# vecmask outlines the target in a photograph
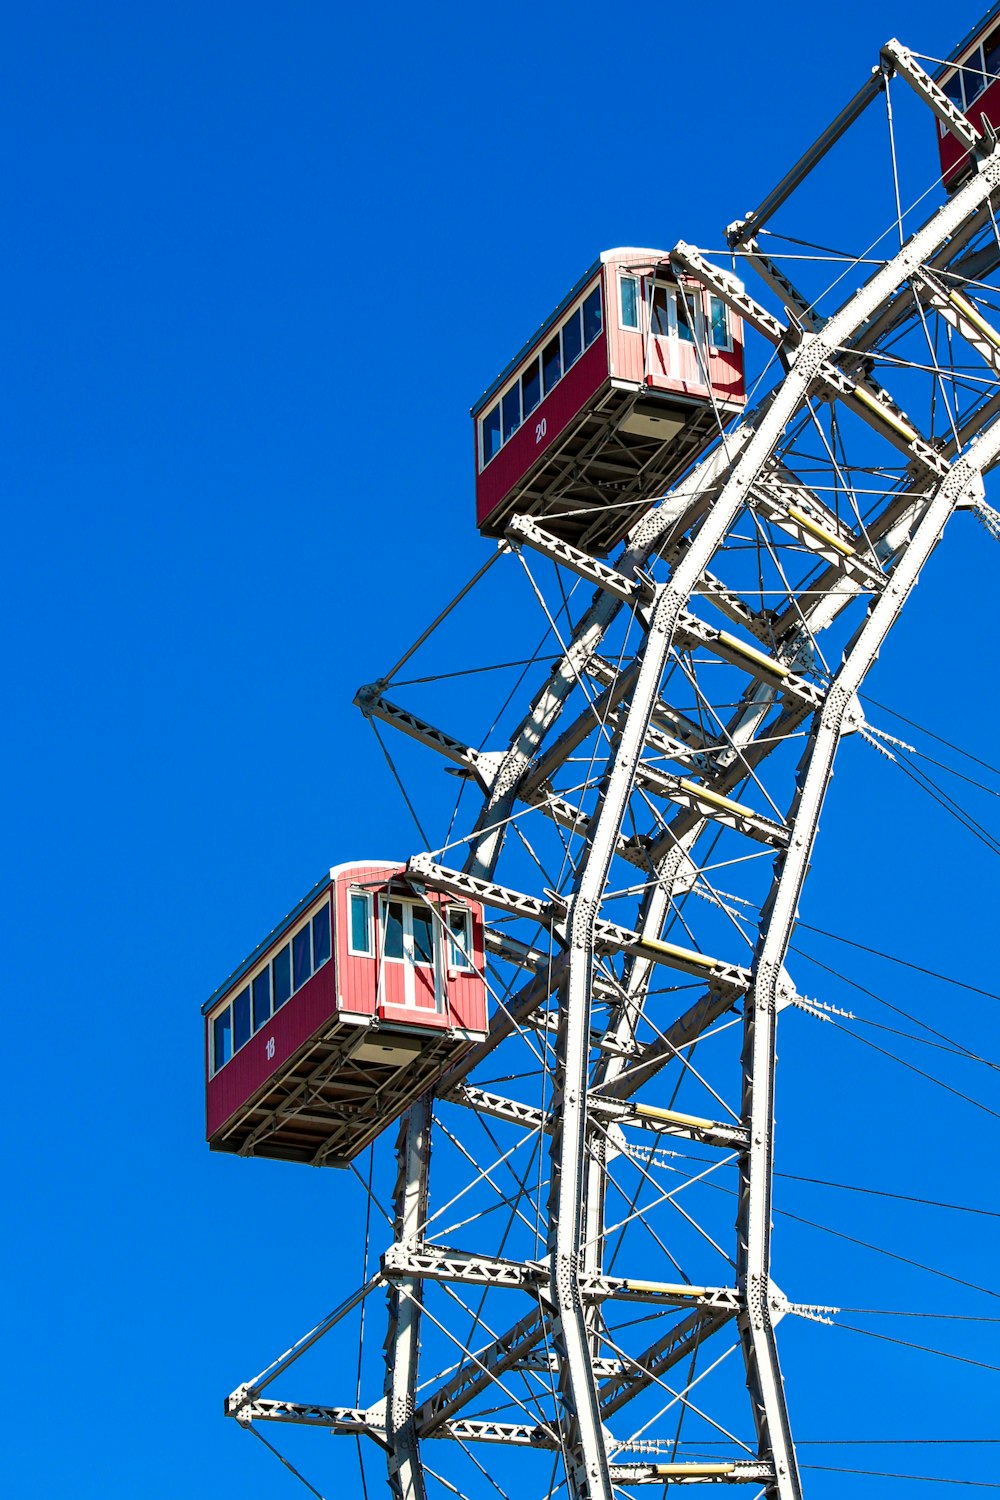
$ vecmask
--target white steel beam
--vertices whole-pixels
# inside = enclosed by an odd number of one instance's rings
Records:
[[[385,1419],[388,1481],[394,1500],[426,1500],[426,1491],[419,1453],[415,1413],[420,1338],[421,1282],[418,1275],[390,1282],[389,1307],[389,1327],[386,1339]],[[431,1128],[431,1102],[427,1094],[412,1104],[401,1124],[397,1153],[398,1173],[394,1201],[394,1224],[397,1247],[404,1249],[417,1243],[427,1217]]]
[[[542,689],[536,695],[528,713],[513,735],[476,825],[477,836],[470,848],[466,869],[477,875],[491,875],[500,852],[519,783],[555,722],[622,606],[621,600],[599,588],[591,605],[574,630],[573,637]],[[752,417],[695,467],[691,474],[658,503],[651,503],[650,512],[636,525],[615,568],[627,579],[646,567],[672,529],[704,512],[736,455],[746,446],[753,432]]]
[[[414,1419],[421,1437],[431,1436],[447,1421],[452,1420],[461,1409],[487,1389],[535,1348],[547,1336],[547,1318],[541,1303],[493,1343],[464,1360],[456,1372],[436,1390],[422,1401]]]
[[[791,195],[813,169],[858,118],[884,87],[884,80],[880,73],[876,70],[834,120],[764,200],[756,210],[743,219],[730,226],[727,236],[731,248],[735,249],[756,235],[763,225]]]
[[[566,922],[569,971],[560,998],[560,1031],[557,1047],[564,1101],[559,1128],[553,1135],[549,1244],[552,1298],[556,1313],[554,1336],[563,1356],[559,1387],[564,1416],[567,1481],[572,1500],[612,1500],[610,1475],[603,1445],[580,1286],[579,1253],[584,1225],[587,1075],[593,970],[600,906],[617,840],[632,791],[661,678],[688,600],[761,474],[785,428],[804,401],[821,369],[865,320],[871,317],[945,240],[951,231],[1000,186],[1000,152],[995,149],[978,174],[945,205],[828,320],[820,334],[806,335],[792,355],[788,374],[668,583],[660,588],[649,612],[640,670],[615,748],[613,764],[588,836]],[[746,1345],[757,1396],[755,1413],[762,1452],[773,1456],[777,1500],[802,1500],[773,1336]],[[769,1101],[773,1090],[773,1050],[755,1049],[752,1059],[763,1071],[754,1082]],[[743,1215],[759,1210],[762,1187],[756,1176]],[[769,1190],[771,1159],[768,1145],[765,1168]],[[775,993],[781,976],[780,964],[773,977]],[[764,1317],[770,1333],[765,1292]]]
[[[726,1325],[735,1315],[726,1308],[699,1308],[689,1314],[635,1358],[628,1360],[626,1368],[601,1385],[599,1395],[601,1416],[605,1421],[649,1386],[660,1379],[666,1371],[693,1355],[703,1341]]]
[[[773,1466],[764,1462],[738,1461],[713,1463],[676,1461],[665,1463],[644,1463],[628,1465],[615,1464],[611,1468],[612,1481],[618,1485],[656,1484],[660,1485],[693,1483],[698,1484],[715,1483],[770,1484],[775,1478]]]
[[[747,1303],[740,1325],[762,1456],[774,1457],[778,1493],[797,1494],[797,1470],[781,1385],[769,1303],[774,1099],[775,1024],[784,965],[836,751],[854,698],[939,537],[947,519],[959,503],[972,503],[981,489],[981,469],[1000,452],[1000,426],[983,434],[940,484],[887,584],[849,648],[818,716],[801,765],[790,847],[778,860],[773,888],[763,911],[759,944],[754,963],[754,984],[745,1009],[743,1122],[750,1135],[750,1149],[741,1160],[741,1182],[738,1221],[738,1279]]]
[[[930,108],[940,123],[969,152],[976,152],[982,145],[982,137],[971,121],[948,97],[929,74],[921,67],[911,52],[893,37],[880,49],[883,62],[905,81]]]

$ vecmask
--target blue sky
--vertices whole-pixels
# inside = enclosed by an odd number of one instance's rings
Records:
[[[584,4],[489,8],[235,4],[53,4],[6,9],[0,76],[3,202],[1,407],[8,568],[5,586],[8,985],[5,1309],[10,1429],[0,1461],[0,1481],[9,1495],[283,1497],[297,1486],[220,1413],[223,1395],[277,1352],[357,1278],[359,1191],[343,1175],[209,1157],[203,1141],[199,1003],[329,864],[361,855],[404,856],[419,844],[352,694],[386,667],[490,550],[475,534],[469,405],[602,247],[620,244],[720,246],[723,226],[757,201],[860,83],[889,35],[940,56],[976,21],[976,7],[848,2],[831,13],[780,0],[766,11],[727,4],[665,16]],[[995,859],[909,793],[874,754],[844,765],[824,819],[813,921],[994,988]],[[989,650],[996,557],[985,534],[963,519],[960,538],[934,560],[872,683],[877,696],[993,761],[998,723]],[[845,1064],[847,1099],[789,1151],[791,1171],[830,1176],[833,1120],[854,1139],[860,1111],[881,1137],[905,1137],[905,1191],[995,1204],[995,1121],[957,1114],[886,1073]],[[995,1276],[995,1231],[872,1208],[870,1234],[963,1260],[974,1281]],[[995,1046],[994,1011],[885,966],[881,993]],[[983,1436],[995,1406],[994,1373],[967,1379],[958,1367],[950,1403]],[[315,1435],[314,1474],[327,1493],[355,1494],[356,1456]],[[790,1240],[791,1265],[832,1271],[811,1242]],[[506,636],[502,609],[477,621],[490,650]],[[841,1382],[869,1352],[842,1334]],[[819,1273],[800,1277],[799,1296],[824,1301]],[[846,176],[830,222],[853,212]],[[926,1418],[908,1408],[897,1427],[917,1432]],[[816,1200],[817,1218],[855,1212]]]

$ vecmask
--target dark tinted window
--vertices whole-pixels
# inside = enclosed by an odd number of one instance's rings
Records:
[[[370,902],[367,896],[360,892],[352,892],[350,896],[350,947],[352,951],[361,954],[371,954],[371,945],[369,923]]]
[[[520,390],[519,383],[515,383],[502,399],[503,423],[503,436],[505,441],[510,438],[517,429],[521,422],[520,405]]]
[[[483,447],[483,462],[484,466],[499,451],[501,444],[500,413],[499,405],[497,405],[482,419]]]
[[[966,104],[971,104],[983,90],[986,84],[982,71],[982,52],[978,47],[967,60],[964,70],[964,85]]]
[[[317,969],[330,958],[331,946],[330,911],[329,906],[325,906],[313,917],[313,958],[314,968]]]
[[[225,1010],[213,1020],[213,1071],[217,1071],[228,1061],[232,1054],[232,1043],[231,1012],[228,1005]]]
[[[991,82],[996,75],[1000,75],[1000,33],[997,33],[994,37],[987,41],[985,48],[985,72],[990,76],[987,81]]]
[[[276,955],[272,963],[273,977],[273,1005],[275,1011],[288,1000],[292,990],[291,979],[291,958],[289,945],[285,945]]]
[[[651,327],[654,335],[666,337],[670,334],[668,295],[666,289],[662,287],[654,287],[651,310]]]
[[[546,396],[561,377],[562,369],[559,338],[557,334],[543,350],[543,365],[544,391]]]
[[[296,990],[306,983],[311,974],[310,931],[309,923],[294,936],[292,941],[293,959],[293,974],[294,986]]]
[[[621,281],[621,323],[623,328],[638,329],[638,323],[637,284],[634,278],[624,276]]]
[[[233,1030],[234,1050],[238,1050],[249,1040],[251,1033],[250,990],[249,985],[238,994],[233,1003]]]
[[[471,932],[470,912],[461,908],[451,908],[448,916],[449,934],[449,965],[454,968],[469,969],[472,965]]]
[[[694,334],[691,321],[693,314],[693,308],[688,296],[679,289],[676,296],[677,335],[680,339],[689,342],[694,342]]]
[[[385,957],[392,959],[403,959],[403,943],[402,908],[401,903],[393,901],[387,904],[385,920]]]
[[[270,970],[268,967],[254,979],[252,988],[253,992],[253,1026],[255,1032],[271,1017],[271,1002]]]
[[[582,339],[580,310],[578,309],[563,327],[563,355],[564,369],[568,371],[579,357],[582,351]]]
[[[523,413],[525,417],[538,406],[541,398],[540,372],[537,358],[521,375]]]
[[[941,85],[943,91],[946,95],[960,110],[963,106],[963,99],[961,73],[956,73]]]
[[[711,314],[711,340],[714,348],[727,350],[731,347],[729,331],[728,309],[725,303],[719,298],[713,296],[710,300]]]
[[[584,343],[588,347],[600,333],[602,328],[602,316],[601,293],[600,285],[597,285],[584,301],[582,309],[583,315]]]
[[[417,963],[433,964],[433,916],[427,908],[413,907],[412,911],[414,958]]]

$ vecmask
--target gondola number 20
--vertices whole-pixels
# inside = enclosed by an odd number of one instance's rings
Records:
[[[543,418],[535,425],[535,436],[536,446],[546,436],[547,430],[547,419]]]

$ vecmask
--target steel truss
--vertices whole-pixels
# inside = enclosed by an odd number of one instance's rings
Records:
[[[543,1495],[565,1487],[572,1500],[609,1500],[624,1487],[648,1483],[749,1483],[776,1500],[802,1496],[774,1329],[786,1312],[822,1318],[825,1309],[790,1305],[771,1279],[776,1022],[786,1006],[808,1009],[785,965],[839,741],[864,725],[857,694],[953,512],[983,506],[983,476],[1000,458],[1000,338],[981,293],[1000,256],[992,218],[1000,195],[1000,145],[975,133],[908,51],[892,40],[860,93],[755,213],[730,228],[729,241],[784,309],[779,317],[691,246],[677,245],[671,263],[727,303],[776,353],[781,373],[760,402],[667,497],[652,502],[613,565],[558,539],[525,515],[512,518],[502,547],[548,623],[559,654],[501,751],[478,749],[397,704],[380,681],[357,695],[364,714],[443,756],[482,800],[471,835],[449,850],[423,852],[408,862],[412,884],[482,900],[490,915],[488,980],[495,1000],[489,1039],[407,1114],[399,1137],[393,1237],[372,1280],[286,1356],[228,1399],[237,1420],[295,1423],[363,1436],[384,1452],[396,1500],[420,1500],[439,1487],[424,1449],[439,1440],[484,1474],[474,1451],[499,1453]],[[793,285],[757,236],[895,77],[976,157],[969,181],[872,265],[858,262],[832,299]],[[384,1393],[366,1408],[270,1400],[263,1391],[377,1287],[388,1297]],[[677,1419],[726,1435],[741,1381],[714,1386],[729,1350],[739,1348],[758,1447],[717,1461],[686,1452]],[[730,1164],[735,1174],[735,1239],[727,1252],[717,1204],[698,1193]],[[443,1205],[431,1193],[431,1138],[450,1161]],[[563,582],[595,592],[574,622]],[[633,919],[613,920],[607,907],[627,898]],[[492,1457],[489,1484],[508,1495]]]

